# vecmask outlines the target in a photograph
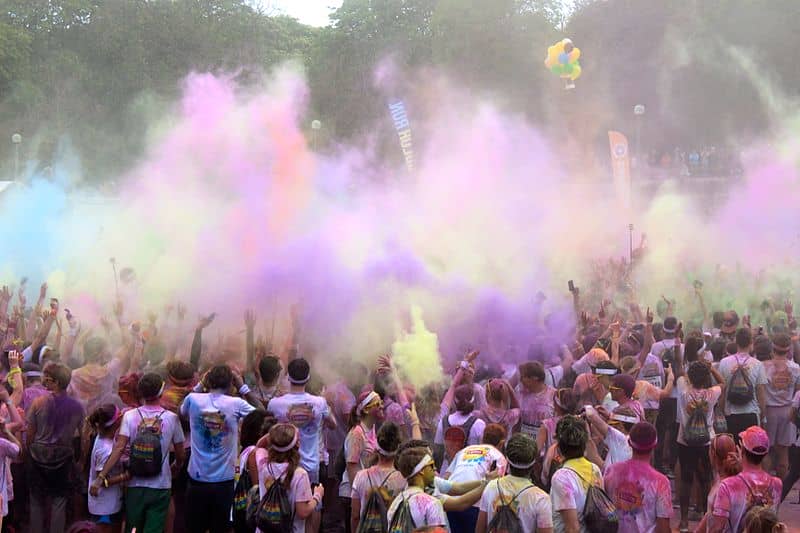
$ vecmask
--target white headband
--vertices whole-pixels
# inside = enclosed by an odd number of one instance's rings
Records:
[[[698,349],[697,354],[698,355],[702,354],[706,349],[707,346],[705,341],[700,349]]]
[[[612,376],[617,374],[617,370],[616,369],[606,368],[595,368],[594,371],[595,374],[606,375],[612,375]]]
[[[114,414],[110,420],[104,424],[104,427],[108,428],[113,426],[119,418],[121,414],[119,408],[115,406],[115,410]]]
[[[617,413],[613,413],[611,417],[612,420],[629,423],[635,424],[639,421],[638,417],[625,415]]]
[[[397,453],[396,451],[392,452],[383,449],[380,445],[381,444],[377,444],[377,451],[378,451],[380,455],[387,457],[394,457]]]
[[[281,447],[277,446],[273,444],[270,445],[273,450],[279,452],[286,452],[294,448],[298,441],[298,430],[294,427],[294,434],[292,440],[288,445]]]
[[[405,477],[408,481],[418,474],[428,465],[433,462],[433,458],[428,454],[426,454],[415,467],[409,476]]]
[[[362,411],[373,401],[376,399],[380,399],[380,397],[375,391],[371,391],[359,404],[356,411],[356,415],[361,415]]]
[[[299,385],[303,385],[307,383],[310,379],[310,374],[303,379],[298,380],[294,379],[290,376],[289,375],[288,379],[291,384]]]
[[[525,470],[530,468],[535,464],[535,460],[527,464],[518,464],[508,460],[508,464],[512,467],[521,470]]]

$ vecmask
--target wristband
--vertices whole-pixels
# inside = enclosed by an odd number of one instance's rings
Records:
[[[104,478],[103,480],[103,484],[105,488],[108,488],[109,486],[109,482],[107,478]]]
[[[247,384],[243,384],[239,389],[239,393],[241,396],[245,396],[251,392],[251,390]]]
[[[466,370],[469,368],[469,364],[466,360],[462,360],[459,365],[461,369]]]

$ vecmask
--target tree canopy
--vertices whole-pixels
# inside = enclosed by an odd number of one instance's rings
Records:
[[[792,0],[726,0],[655,2],[647,0],[577,1],[569,11],[557,0],[346,0],[332,14],[328,28],[312,28],[288,17],[262,12],[245,0],[0,0],[0,130],[9,139],[12,132],[24,133],[26,156],[48,166],[60,141],[68,139],[81,158],[89,176],[99,180],[126,167],[141,153],[149,117],[178,96],[181,80],[191,71],[233,72],[243,84],[258,82],[258,74],[291,58],[303,64],[309,76],[312,113],[325,124],[326,139],[352,140],[367,132],[377,119],[386,118],[386,101],[374,84],[376,66],[387,57],[407,73],[429,69],[446,74],[454,83],[494,99],[543,128],[580,132],[590,142],[605,135],[607,129],[633,130],[633,105],[641,103],[648,107],[641,143],[652,147],[696,143],[743,142],[767,131],[797,95],[800,75],[791,52],[800,36],[791,25],[800,13],[800,4]],[[559,80],[542,66],[547,46],[568,35],[582,50],[583,74],[575,91],[565,93]],[[10,158],[11,142],[0,142],[0,157]]]

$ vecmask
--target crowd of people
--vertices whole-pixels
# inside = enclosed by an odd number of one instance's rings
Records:
[[[178,307],[142,322],[126,320],[123,303],[116,301],[113,318],[91,329],[53,298],[46,307],[47,285],[42,285],[37,303],[28,309],[22,289],[15,295],[5,286],[0,292],[0,330],[4,344],[0,398],[0,498],[4,531],[199,532],[294,532],[343,531],[349,533],[432,531],[471,532],[668,532],[676,500],[680,531],[719,532],[786,532],[777,509],[800,476],[800,372],[797,327],[791,302],[756,326],[733,310],[703,313],[702,327],[685,330],[668,299],[659,319],[634,303],[602,302],[596,314],[581,299],[580,289],[571,286],[576,324],[565,338],[556,338],[544,325],[535,325],[542,334],[517,360],[472,350],[462,355],[446,382],[415,390],[389,355],[376,356],[370,367],[352,361],[335,378],[324,355],[305,354],[297,326],[283,347],[272,346],[255,336],[255,313],[245,312],[245,341],[225,339],[213,346],[202,337],[215,315],[200,318],[196,326],[184,327],[185,309]],[[702,288],[694,286],[702,305]]]

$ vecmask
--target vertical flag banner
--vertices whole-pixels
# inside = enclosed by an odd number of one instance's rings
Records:
[[[400,142],[400,146],[404,156],[408,171],[413,171],[414,165],[414,157],[411,133],[410,124],[406,112],[404,103],[401,101],[389,104],[389,108]]]
[[[629,210],[631,206],[631,179],[629,149],[628,141],[625,135],[616,131],[608,131],[609,142],[615,190],[617,198],[622,207]]]

